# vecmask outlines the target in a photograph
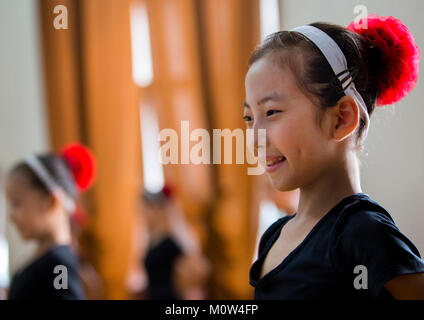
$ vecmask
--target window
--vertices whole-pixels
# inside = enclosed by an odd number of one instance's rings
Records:
[[[279,0],[260,0],[260,20],[261,36],[261,40],[264,40],[266,36],[270,34],[280,30],[280,23],[279,4]]]
[[[133,3],[130,8],[131,35],[132,53],[132,65],[134,82],[140,87],[147,87],[153,82],[153,72],[151,51],[149,29],[149,25],[146,6],[144,2],[138,1]]]

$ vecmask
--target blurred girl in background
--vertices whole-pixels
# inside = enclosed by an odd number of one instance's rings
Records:
[[[22,237],[26,240],[34,240],[37,244],[37,249],[30,263],[14,275],[9,290],[8,299],[85,299],[78,272],[78,262],[71,248],[72,241],[70,216],[75,210],[75,202],[79,193],[88,189],[92,184],[94,180],[96,169],[94,158],[89,150],[78,144],[72,144],[63,149],[61,155],[51,154],[46,154],[30,157],[13,167],[7,178],[6,185],[6,194],[10,218],[17,228]]]
[[[160,192],[154,193],[145,191],[142,196],[142,207],[144,220],[146,228],[147,244],[145,255],[142,259],[142,267],[147,277],[147,291],[145,298],[154,300],[158,299],[165,300],[188,299],[202,299],[206,297],[205,285],[209,271],[209,264],[202,254],[197,240],[185,220],[182,210],[173,199],[171,189],[166,185]]]

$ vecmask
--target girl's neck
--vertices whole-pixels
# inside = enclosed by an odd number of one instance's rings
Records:
[[[37,248],[35,256],[38,257],[42,255],[48,251],[52,248],[59,245],[71,245],[71,239],[72,241],[69,225],[64,226],[55,229],[39,239]]]
[[[295,219],[301,221],[304,219],[311,219],[318,220],[324,216],[328,211],[344,198],[353,194],[362,192],[360,182],[359,160],[355,154],[349,154],[341,161],[330,168],[327,173],[322,176],[314,182],[307,186],[300,188],[300,195],[298,208]]]
[[[169,225],[166,220],[160,220],[150,226],[149,230],[150,244],[153,245],[159,242],[160,241],[169,234]]]

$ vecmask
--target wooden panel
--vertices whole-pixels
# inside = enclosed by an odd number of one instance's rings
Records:
[[[84,99],[87,139],[98,159],[98,180],[96,186],[91,194],[95,217],[92,229],[99,247],[97,267],[105,282],[106,299],[121,299],[126,298],[124,283],[131,259],[132,229],[135,219],[141,174],[141,148],[137,89],[132,79],[129,5],[131,0],[91,0],[81,1],[82,47],[82,64],[84,72]]]
[[[228,128],[232,130],[236,128],[246,128],[242,119],[242,106],[244,99],[244,78],[247,71],[247,60],[259,40],[259,5],[258,0],[203,0],[201,9],[203,49],[205,53],[205,62],[208,96],[212,124],[214,128]],[[247,166],[234,164],[230,165],[221,164],[216,166],[216,179],[218,183],[218,195],[214,209],[211,216],[210,223],[209,253],[213,262],[214,272],[212,281],[214,298],[223,299],[245,299],[252,298],[253,291],[249,284],[248,272],[251,266],[253,253],[257,210],[257,203],[252,193],[252,176],[247,176]],[[235,149],[232,156],[235,163]]]
[[[99,176],[95,188],[88,194],[93,214],[90,230],[96,245],[92,251],[95,256],[96,266],[105,282],[107,298],[125,298],[124,279],[131,260],[131,242],[138,192],[142,177],[140,132],[139,123],[139,103],[142,98],[158,109],[160,128],[174,128],[180,136],[180,120],[190,120],[190,130],[197,128],[245,128],[241,116],[244,97],[244,76],[247,69],[247,59],[259,39],[259,0],[147,0],[150,24],[154,70],[153,86],[147,90],[139,90],[139,97],[132,80],[129,11],[130,0],[106,0],[60,1],[68,6],[70,30],[52,30],[53,6],[59,1],[41,0],[49,109],[51,133],[53,144],[56,150],[69,140],[81,140],[92,148],[99,161]],[[247,167],[243,165],[166,165],[165,178],[175,184],[189,221],[194,225],[213,262],[212,290],[210,298],[251,298],[252,290],[248,283],[248,271],[251,264],[256,228],[257,202],[252,191],[252,177],[247,176]],[[81,24],[76,26],[74,18]]]
[[[79,81],[78,41],[78,12],[75,0],[39,0],[42,31],[43,49],[43,61],[44,65],[48,121],[49,127],[51,145],[55,151],[59,150],[64,144],[73,141],[81,141],[81,120],[80,115],[81,99]],[[58,30],[54,28],[53,23],[55,16],[53,10],[56,5],[65,5],[68,10],[68,30]]]
[[[159,116],[160,129],[169,128],[175,129],[179,136],[179,154],[180,164],[164,166],[165,179],[176,187],[178,197],[181,201],[185,214],[202,242],[206,239],[206,227],[204,219],[205,211],[212,195],[211,176],[211,169],[209,165],[201,164],[181,164],[181,158],[182,144],[186,142],[181,139],[181,120],[188,120],[190,132],[194,129],[199,128],[209,129],[205,110],[202,81],[197,22],[195,0],[147,0],[147,4],[150,26],[151,40],[154,70],[153,91],[153,100]],[[189,142],[189,150],[198,142]]]

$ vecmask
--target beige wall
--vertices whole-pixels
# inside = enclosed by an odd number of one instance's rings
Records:
[[[424,141],[424,127],[422,123],[424,116],[424,74],[420,74],[416,89],[394,107],[377,108],[371,119],[370,130],[365,147],[368,154],[362,158],[362,189],[389,211],[401,231],[413,241],[424,256],[424,212],[422,202],[424,198]],[[423,56],[424,52],[424,21],[422,17],[424,10],[424,1],[418,0],[383,0],[361,1],[345,0],[341,1],[321,0],[281,0],[281,17],[282,29],[287,29],[317,21],[323,21],[345,25],[351,22],[355,17],[354,10],[355,5],[362,4],[366,6],[369,14],[376,14],[384,16],[391,15],[402,20],[413,34]],[[421,57],[421,68],[424,68]]]
[[[2,171],[6,170],[16,161],[33,152],[45,151],[48,147],[48,142],[45,126],[43,87],[41,64],[40,45],[37,1],[31,0],[0,0],[0,33],[2,41],[0,64],[1,73],[0,78],[0,163]],[[4,201],[0,201],[0,235],[7,234],[9,244],[10,262],[10,272],[13,272],[26,261],[33,249],[33,244],[24,244],[19,237],[15,229],[11,224],[6,222]],[[0,257],[0,263],[7,263],[4,257]],[[0,183],[4,184],[4,178]]]

